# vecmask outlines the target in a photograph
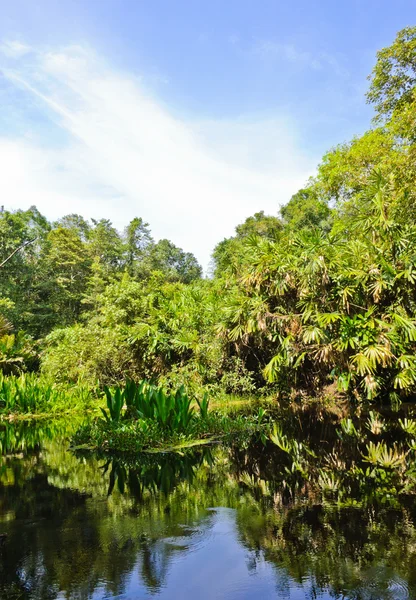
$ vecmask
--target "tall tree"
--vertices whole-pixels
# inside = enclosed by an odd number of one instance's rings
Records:
[[[403,109],[406,104],[414,101],[414,91],[416,84],[416,27],[406,27],[400,31],[391,45],[377,52],[377,60],[370,78],[370,86],[367,96],[368,103],[374,104],[376,112],[376,120],[388,119],[394,111]]]
[[[125,229],[124,235],[126,251],[126,266],[130,275],[134,275],[138,265],[145,255],[146,251],[153,242],[152,236],[149,228],[149,224],[144,222],[142,218],[136,217],[129,224]]]
[[[42,307],[44,311],[42,316],[49,325],[54,324],[64,325],[74,323],[81,313],[83,295],[85,293],[90,272],[91,260],[88,254],[86,243],[81,238],[76,229],[67,229],[59,226],[48,234],[43,266]]]

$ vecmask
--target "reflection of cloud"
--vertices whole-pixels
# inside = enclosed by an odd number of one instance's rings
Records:
[[[22,44],[9,42],[3,49],[3,73],[13,94],[24,98],[23,107],[31,107],[30,114],[19,114],[20,132],[24,121],[24,136],[12,132],[0,139],[0,158],[2,166],[1,193],[6,208],[26,207],[35,203],[48,217],[55,218],[69,212],[77,212],[86,216],[111,218],[119,228],[137,215],[150,222],[155,237],[167,237],[187,250],[193,251],[204,264],[208,263],[209,254],[216,242],[233,232],[234,226],[256,211],[263,210],[276,214],[279,204],[286,202],[310,175],[315,161],[305,156],[300,146],[295,125],[280,115],[267,119],[198,122],[194,120],[175,117],[146,90],[139,79],[108,67],[88,48],[76,46],[50,51],[31,51]],[[3,107],[15,118],[16,104]]]

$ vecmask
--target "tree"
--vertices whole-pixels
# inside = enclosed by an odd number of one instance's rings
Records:
[[[249,217],[245,221],[245,222],[237,226],[235,230],[238,238],[243,238],[252,235],[257,235],[273,239],[282,229],[282,224],[278,217],[264,214],[264,211],[260,211]]]
[[[212,268],[216,276],[220,276],[231,270],[238,270],[240,262],[243,258],[245,254],[243,250],[243,241],[251,237],[259,236],[266,239],[275,239],[283,229],[283,225],[279,218],[271,215],[265,215],[263,210],[249,217],[241,224],[235,228],[236,235],[230,238],[226,238],[217,244],[212,253]]]
[[[0,214],[0,262],[4,263],[0,271],[0,301],[1,309],[16,329],[23,328],[33,333],[36,328],[32,311],[38,302],[39,262],[50,226],[46,219],[39,212],[34,206],[26,211],[19,210],[14,212],[2,210]]]
[[[300,230],[306,227],[307,228],[315,227],[322,228],[328,227],[331,211],[326,202],[318,199],[316,191],[312,188],[307,188],[299,190],[290,200],[289,203],[281,208],[280,211],[284,224],[294,230]]]
[[[368,102],[374,105],[376,112],[376,120],[388,119],[396,111],[402,110],[405,105],[413,101],[413,94],[416,84],[416,27],[406,27],[398,33],[392,45],[382,49],[377,54],[377,62],[369,78],[371,83],[367,96]]]
[[[59,227],[48,233],[43,264],[42,285],[40,294],[43,301],[39,307],[39,312],[38,316],[40,320],[44,319],[49,326],[53,324],[65,325],[74,323],[81,313],[83,295],[85,294],[88,279],[90,274],[91,260],[88,254],[86,243],[81,238],[77,230]]]
[[[73,214],[66,215],[57,221],[54,225],[55,228],[62,227],[60,228],[75,230],[80,239],[85,243],[88,239],[91,231],[91,227],[89,223],[81,216],[73,213]]]
[[[167,281],[176,282],[189,283],[202,277],[202,269],[194,255],[181,249],[165,238],[152,245],[151,245],[139,268],[140,273],[145,277],[149,277],[151,273],[156,271],[162,273]]]
[[[126,266],[129,274],[134,275],[138,265],[143,258],[148,248],[153,242],[148,223],[145,223],[142,218],[135,217],[125,229],[124,235],[126,252]]]

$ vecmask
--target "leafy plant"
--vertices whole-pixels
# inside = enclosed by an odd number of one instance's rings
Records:
[[[209,403],[208,394],[205,393],[201,401],[197,397],[197,401],[200,411],[201,418],[206,419],[208,416]]]
[[[186,432],[196,417],[192,403],[183,386],[179,387],[175,392],[167,392],[161,387],[157,387],[144,380],[138,384],[128,379],[123,389],[119,387],[112,390],[105,385],[104,389],[109,413],[102,409],[106,421],[117,423],[122,419],[150,420],[156,422],[162,429],[179,432]],[[205,395],[201,403],[197,400],[200,410],[200,419],[208,419],[209,398]],[[126,408],[123,414],[124,404]]]
[[[398,422],[403,432],[410,436],[415,436],[416,434],[416,420],[412,419],[405,418],[403,419],[399,419]]]
[[[343,418],[340,422],[341,429],[343,434],[346,436],[354,437],[358,438],[359,436],[358,432],[351,418]]]
[[[68,412],[92,407],[93,399],[91,392],[81,385],[68,387],[54,385],[33,373],[24,373],[19,376],[5,376],[0,373],[0,413],[51,413]]]
[[[385,469],[393,469],[403,467],[406,457],[406,453],[402,452],[395,447],[390,448],[383,442],[379,442],[375,444],[371,442],[366,446],[367,454],[363,456],[364,460],[374,465],[377,465]]]
[[[384,430],[386,425],[384,421],[379,414],[375,413],[374,411],[370,411],[368,418],[366,422],[366,426],[369,431],[375,435],[380,435]]]
[[[106,396],[108,411],[109,409],[109,416],[106,412],[102,407],[101,410],[106,420],[109,421],[117,422],[120,420],[122,407],[123,407],[123,395],[120,388],[116,388],[114,392],[113,392],[105,385],[104,390]]]

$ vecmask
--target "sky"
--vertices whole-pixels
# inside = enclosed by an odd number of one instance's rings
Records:
[[[319,0],[0,0],[0,203],[7,209],[26,209],[33,204],[51,220],[73,212],[88,218],[109,218],[121,231],[135,215],[148,222],[155,239],[168,238],[185,250],[193,252],[206,269],[215,243],[233,234],[235,226],[259,210],[277,216],[280,207],[312,177],[325,151],[362,133],[371,126],[372,108],[366,104],[365,95],[377,50],[391,43],[399,29],[416,23],[415,0]]]

